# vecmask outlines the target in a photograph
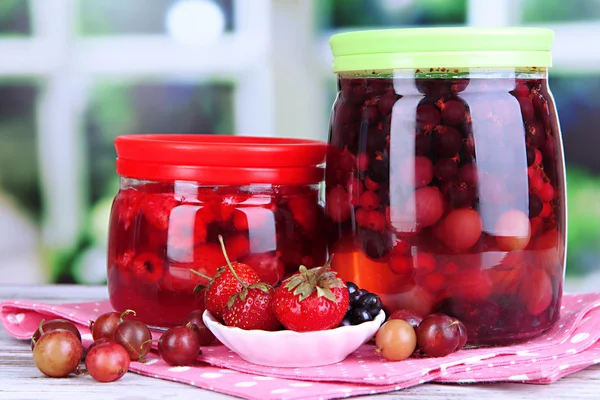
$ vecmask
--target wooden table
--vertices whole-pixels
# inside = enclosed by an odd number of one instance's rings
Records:
[[[0,399],[73,399],[77,398],[110,400],[165,399],[194,398],[206,400],[225,399],[230,397],[185,385],[129,373],[117,382],[106,384],[95,382],[90,376],[84,376],[61,379],[46,378],[38,371],[33,362],[29,342],[13,339],[0,327]],[[600,366],[595,366],[567,377],[552,385],[532,385],[512,383],[459,385],[439,384],[426,384],[389,394],[369,397],[375,398],[462,399],[484,399],[488,400],[501,399],[600,399]],[[16,299],[32,299],[42,302],[62,303],[102,300],[107,298],[106,287],[68,286],[38,286],[34,287],[8,286],[0,286],[0,301]]]

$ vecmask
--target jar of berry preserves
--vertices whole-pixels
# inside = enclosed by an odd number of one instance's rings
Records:
[[[334,57],[334,70],[338,75],[338,94],[332,113],[326,176],[326,211],[329,235],[328,244],[334,266],[343,278],[380,295],[388,312],[406,308],[423,315],[439,311],[459,318],[467,325],[470,344],[500,344],[533,337],[550,328],[559,318],[565,258],[565,190],[562,142],[555,106],[547,83],[553,32],[545,29],[434,28],[353,32],[333,36],[330,42]]]
[[[204,135],[132,135],[119,137],[115,141],[117,154],[116,169],[120,177],[120,189],[114,201],[111,214],[108,253],[108,287],[111,304],[117,310],[134,309],[141,320],[150,325],[165,326],[180,324],[190,311],[203,306],[203,291],[195,295],[194,288],[199,284],[207,284],[208,280],[190,271],[194,270],[211,278],[225,261],[218,237],[222,235],[229,258],[246,263],[256,270],[262,280],[275,285],[288,274],[295,272],[301,264],[314,267],[325,263],[326,245],[323,208],[319,201],[319,189],[324,177],[324,164],[327,144],[314,140]]]

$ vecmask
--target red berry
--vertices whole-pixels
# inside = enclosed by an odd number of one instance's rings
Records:
[[[233,294],[223,312],[223,320],[226,325],[236,327],[247,330],[255,330],[274,331],[280,329],[280,324],[273,311],[274,291],[273,287],[265,283],[258,283],[247,286],[245,285],[241,292]]]
[[[233,216],[233,225],[236,230],[241,231],[247,231],[249,228],[248,219],[245,212],[238,209],[234,211]]]
[[[413,270],[413,258],[410,256],[395,254],[390,256],[388,262],[388,266],[390,270],[396,274],[401,275],[407,275],[412,274]]]
[[[496,241],[501,250],[507,251],[522,250],[528,245],[531,234],[531,228],[528,216],[518,210],[513,209],[507,211],[502,214],[496,223],[493,233],[496,238]]]
[[[454,297],[476,301],[486,300],[491,295],[492,289],[492,283],[488,276],[478,271],[467,270],[463,271],[462,270],[452,276],[451,280],[447,281],[450,291]]]
[[[539,216],[542,218],[546,218],[549,217],[552,213],[552,206],[549,202],[545,202],[543,205],[542,210]]]
[[[33,350],[33,358],[36,366],[41,372],[50,377],[65,377],[76,370],[80,364],[82,358],[83,348],[81,341],[70,331],[63,329],[56,329],[41,335]]]
[[[32,336],[31,341],[31,349],[33,350],[38,341],[43,334],[51,331],[60,329],[69,331],[75,335],[81,343],[81,335],[79,331],[75,325],[69,321],[61,319],[54,319],[48,321],[42,320],[39,325],[37,329]],[[93,326],[93,323],[89,324]]]
[[[220,267],[215,275],[210,281],[205,291],[205,307],[214,317],[218,319],[222,318],[223,310],[229,299],[233,294],[241,291],[243,286],[234,276],[229,268]],[[260,281],[259,277],[253,269],[246,264],[234,262],[232,265],[238,276],[245,284],[249,285]],[[224,260],[219,266],[225,265],[225,251],[224,244],[222,244],[220,256]],[[211,254],[210,261],[214,261],[215,255]]]
[[[377,191],[380,187],[380,185],[379,183],[374,181],[369,177],[367,176],[365,179],[364,183],[366,188],[369,190],[373,191]]]
[[[518,97],[524,97],[528,96],[530,92],[529,87],[524,83],[522,82],[518,82],[514,90],[514,94]]]
[[[545,182],[542,186],[538,192],[537,190],[537,194],[541,201],[545,202],[549,202],[553,200],[555,196],[555,192],[553,186],[549,182]]]
[[[432,357],[442,357],[452,353],[460,349],[460,344],[465,340],[461,340],[461,330],[466,333],[466,328],[458,326],[463,323],[444,314],[432,314],[423,319],[423,320],[416,329],[418,346],[425,355]]]
[[[218,204],[218,208],[215,213],[215,220],[221,222],[229,222],[232,218],[234,213],[239,206],[245,199],[242,195],[225,195],[221,198],[221,202]]]
[[[235,234],[228,237],[227,241],[228,255],[234,260],[239,260],[249,254],[250,250],[250,243],[247,237],[243,234]]]
[[[365,153],[361,153],[356,156],[356,162],[357,170],[361,172],[365,172],[368,168],[369,162],[369,156]]]
[[[437,155],[441,157],[454,157],[460,149],[462,144],[460,131],[451,126],[439,126],[435,131],[433,135],[433,146]]]
[[[360,196],[364,191],[364,187],[362,182],[357,178],[353,178],[348,181],[347,186],[347,191],[349,195],[350,201],[353,206],[360,206]]]
[[[198,207],[189,205],[181,205],[172,209],[169,221],[167,243],[170,257],[173,251],[177,252],[178,256],[176,257],[178,261],[187,261],[191,260],[194,247],[206,242],[207,236],[207,228],[205,223],[196,217]]]
[[[444,202],[441,194],[437,187],[427,186],[416,190],[409,200],[407,205],[410,214],[415,215],[417,224],[421,227],[426,227],[434,225],[439,220],[443,213],[444,209]]]
[[[428,158],[421,156],[417,156],[414,158],[409,158],[404,161],[400,170],[400,178],[405,186],[419,188],[428,185],[433,178],[433,167],[431,162]]]
[[[466,115],[466,108],[464,104],[459,100],[452,100],[445,102],[440,102],[441,110],[441,117],[444,123],[444,124],[455,125],[455,126],[460,125],[465,121]]]
[[[136,189],[127,189],[121,191],[118,195],[115,201],[115,207],[118,211],[118,218],[123,224],[126,231],[129,228],[135,217],[139,214],[143,197]]]
[[[162,276],[164,271],[164,266],[163,261],[156,253],[146,252],[136,255],[132,262],[130,271],[137,281],[146,284],[156,284]]]
[[[451,212],[441,223],[439,234],[441,239],[448,248],[457,251],[462,251],[470,248],[477,243],[482,231],[482,222],[481,218],[477,212],[471,209],[456,209]]]
[[[450,181],[455,179],[459,175],[459,170],[457,162],[452,158],[440,158],[436,163],[433,169],[435,176],[441,181]]]
[[[391,112],[394,105],[397,99],[397,97],[393,90],[389,90],[381,97],[378,103],[378,107],[380,114],[384,116],[389,114]]]
[[[534,110],[532,102],[528,97],[519,97],[517,99],[520,105],[521,112],[523,121],[527,122],[531,120],[534,116]]]
[[[474,186],[478,183],[477,170],[475,164],[471,163],[472,164],[466,164],[460,168],[459,173],[459,179],[468,185]]]
[[[325,330],[337,327],[345,316],[349,305],[349,293],[344,281],[336,277],[336,273],[329,270],[329,262],[324,266],[308,270],[304,267],[300,267],[300,272],[285,280],[275,292],[274,303],[274,311],[277,318],[285,328],[299,332]]]
[[[366,191],[361,194],[359,201],[360,206],[365,209],[368,210],[374,210],[378,208],[380,203],[380,199],[378,195],[374,192],[370,191]]]
[[[158,342],[158,350],[159,354],[167,364],[174,366],[186,366],[194,364],[198,355],[201,354],[200,347],[200,341],[196,332],[196,326],[190,323],[184,326],[177,326],[169,328],[166,332],[162,334]]]
[[[285,266],[276,253],[270,252],[271,253],[251,254],[243,259],[243,263],[247,265],[254,270],[259,277],[261,282],[267,283],[273,286],[275,286],[283,279],[285,271]]]
[[[420,251],[416,254],[415,258],[415,262],[416,274],[421,275],[426,275],[432,273],[436,268],[436,260],[432,254],[430,253]]]
[[[416,113],[417,127],[424,131],[429,131],[439,124],[441,120],[440,114],[437,108],[432,105],[425,104],[417,106]]]
[[[420,315],[408,310],[401,309],[395,311],[389,316],[388,320],[399,319],[408,322],[415,330],[423,319]]]
[[[356,162],[356,157],[351,152],[346,149],[344,149],[344,150],[340,155],[338,160],[338,164],[341,169],[348,171],[352,171]]]
[[[349,198],[349,194],[343,188],[338,186],[330,190],[326,198],[326,214],[333,222],[344,222],[349,218],[352,212],[353,208]]]
[[[147,326],[138,320],[122,320],[116,328],[114,334],[114,341],[124,347],[129,354],[131,361],[136,361],[145,362],[146,355],[150,351],[152,338],[151,333]]]
[[[217,270],[225,264],[225,259],[219,245],[212,243],[206,243],[195,248],[194,252],[193,269],[202,274],[211,277],[217,273]]]
[[[386,225],[386,220],[385,216],[382,212],[376,211],[367,211],[363,227],[364,226],[372,230],[381,232],[385,229]]]
[[[149,194],[144,196],[142,204],[142,211],[146,219],[156,228],[161,230],[165,230],[168,228],[170,219],[171,212],[179,203],[173,196],[172,194]]]
[[[208,329],[204,323],[203,318],[204,309],[192,310],[189,314],[188,314],[183,322],[183,325],[190,323],[195,327],[195,332],[199,340],[200,346],[205,346],[209,345],[214,342],[215,338],[214,334]]]
[[[553,290],[550,278],[544,270],[537,268],[533,268],[528,271],[526,278],[520,286],[518,292],[519,295],[525,304],[527,309],[530,314],[535,316],[540,314],[549,307],[552,301]]]
[[[443,289],[446,284],[446,277],[440,273],[431,273],[433,274],[426,275],[421,277],[417,276],[417,282],[432,293],[436,293],[442,289]]]
[[[120,345],[112,341],[108,341],[104,343],[99,343],[89,348],[85,358],[85,364],[87,372],[96,380],[100,382],[112,382],[120,379],[128,370],[130,363],[130,357],[127,351]]]

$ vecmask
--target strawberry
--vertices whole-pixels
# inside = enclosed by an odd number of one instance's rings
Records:
[[[158,282],[162,276],[164,271],[163,260],[156,254],[149,252],[137,254],[131,263],[131,272],[134,278],[138,281],[145,284],[154,284]]]
[[[325,330],[337,327],[345,316],[349,305],[349,294],[345,282],[337,276],[335,272],[329,270],[331,259],[323,266],[308,270],[304,265],[300,266],[298,273],[283,281],[282,285],[275,291],[274,308],[275,315],[285,328],[299,332]]]
[[[203,220],[196,216],[199,211],[197,206],[187,205],[180,205],[172,209],[169,219],[168,234],[169,255],[177,255],[177,261],[191,261],[193,252],[195,246],[205,243],[207,238],[207,227]]]
[[[220,256],[224,261],[218,269],[212,278],[204,273],[194,270],[192,272],[204,278],[209,280],[208,284],[205,291],[205,302],[206,308],[214,317],[218,319],[222,318],[224,309],[232,295],[239,292],[243,289],[241,281],[248,285],[258,283],[260,279],[254,270],[245,264],[237,262],[230,263],[225,248],[222,237],[218,236],[221,244],[221,251]],[[205,288],[203,285],[198,285],[194,290],[196,293]],[[239,279],[239,280],[232,274],[232,269],[234,269]],[[216,257],[212,249],[210,252],[211,258]],[[231,268],[224,267],[225,263],[231,264]],[[204,255],[209,256],[208,251]],[[215,245],[203,245],[206,246],[217,246]]]
[[[273,305],[274,291],[273,287],[263,282],[247,285],[237,278],[243,288],[241,292],[233,294],[223,311],[223,320],[225,325],[235,327],[246,330],[256,330],[273,331],[278,330],[281,326],[273,311]],[[236,275],[235,271],[231,269],[232,274]],[[230,264],[227,265],[232,268]]]
[[[288,207],[292,213],[294,219],[306,232],[313,232],[316,228],[318,215],[318,211],[313,202],[309,197],[295,197],[288,202]]]
[[[125,230],[129,229],[135,217],[138,215],[141,204],[142,197],[138,191],[134,189],[126,189],[119,194],[118,199],[118,208],[117,206],[119,220],[123,223]]]
[[[198,246],[194,249],[193,266],[194,270],[210,277],[215,276],[219,268],[225,265],[225,259],[222,251],[219,245],[214,243],[206,243]]]
[[[142,206],[142,211],[146,219],[155,227],[161,230],[166,230],[169,225],[169,220],[171,212],[179,203],[171,194],[150,194],[145,196]]]
[[[253,268],[260,278],[261,282],[265,282],[271,285],[275,286],[280,282],[284,275],[285,271],[285,266],[277,254],[271,252],[267,253],[259,253],[251,254],[244,258],[243,262]]]

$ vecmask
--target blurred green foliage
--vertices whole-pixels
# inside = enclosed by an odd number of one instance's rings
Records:
[[[165,32],[165,17],[169,9],[178,0],[78,0],[78,34],[85,36],[99,36],[121,34],[157,34]],[[230,32],[233,28],[233,0],[216,0],[223,11],[226,18],[226,30]],[[139,18],[141,13],[143,17]]]
[[[22,36],[31,34],[31,27],[29,13],[29,1],[23,0],[0,0],[0,32],[6,36]]]
[[[521,16],[523,22],[527,23],[534,22],[544,22],[581,21],[600,20],[600,0],[522,0],[523,7]]]
[[[600,179],[579,167],[567,168],[567,185],[568,219],[567,225],[568,235],[567,274],[572,275],[578,275],[585,274],[598,269],[598,261],[600,257],[600,214]]]
[[[35,103],[37,96],[38,88],[35,82],[11,79],[0,81],[0,189],[9,194],[26,213],[35,220],[39,220],[41,215],[41,201],[39,167],[37,149]]]
[[[394,27],[412,25],[457,25],[466,23],[467,0],[330,0],[319,1],[318,12],[326,16],[320,19],[320,24],[323,29],[357,27]]]

